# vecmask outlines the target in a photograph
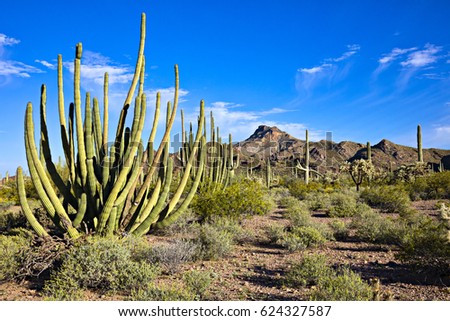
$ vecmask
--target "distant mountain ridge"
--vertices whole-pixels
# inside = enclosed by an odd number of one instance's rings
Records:
[[[264,162],[268,159],[275,163],[293,164],[297,161],[304,159],[305,141],[297,138],[285,132],[274,126],[260,125],[251,136],[241,142],[235,144],[235,147],[240,154],[243,165],[252,163]],[[348,141],[344,141],[337,143],[330,141],[322,140],[318,142],[310,142],[310,156],[311,166],[324,170],[327,168],[334,170],[338,168],[341,163],[345,161],[352,161],[356,159],[367,158],[367,148],[365,144]],[[376,167],[390,168],[394,169],[404,164],[412,164],[416,162],[418,158],[417,148],[410,147],[397,144],[383,138],[379,143],[371,146],[371,151],[372,161]],[[450,150],[431,148],[425,149],[424,147],[423,152],[424,161],[437,168],[441,161],[446,169],[450,169]]]

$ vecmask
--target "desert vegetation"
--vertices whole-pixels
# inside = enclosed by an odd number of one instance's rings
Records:
[[[158,146],[155,140],[162,99],[157,96],[152,130],[145,144],[142,135],[147,108],[144,90],[145,66],[145,15],[143,15],[139,50],[134,77],[120,116],[112,145],[108,146],[108,73],[104,78],[103,116],[97,100],[87,92],[83,110],[80,89],[81,43],[76,46],[74,65],[74,102],[69,104],[69,117],[65,116],[62,76],[62,57],[58,57],[58,99],[63,157],[56,164],[49,140],[46,115],[46,86],[41,87],[39,143],[35,140],[32,103],[27,104],[25,116],[25,146],[29,176],[19,167],[14,178],[7,176],[0,187],[0,294],[4,300],[355,300],[448,300],[450,296],[450,175],[442,165],[435,168],[424,161],[420,125],[417,131],[417,161],[386,167],[376,164],[369,142],[364,149],[364,157],[344,160],[334,167],[318,166],[312,159],[308,131],[300,157],[279,161],[274,153],[246,155],[233,143],[231,134],[224,143],[211,113],[207,118],[202,100],[196,130],[192,123],[186,131],[182,112],[181,149],[173,153],[169,150],[171,130],[178,112],[179,67],[175,66],[175,97],[167,104],[164,134]],[[126,126],[128,110],[134,110],[130,128]],[[260,164],[254,166],[256,156]]]

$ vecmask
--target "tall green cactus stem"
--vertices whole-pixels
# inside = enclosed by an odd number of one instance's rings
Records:
[[[422,140],[422,134],[421,127],[419,124],[417,127],[417,140],[418,158],[418,162],[423,163],[424,160],[423,159]]]
[[[366,146],[367,152],[367,160],[371,162],[372,160],[372,156],[371,158],[372,154],[370,141],[369,143],[368,141]]]
[[[70,172],[68,181],[63,181],[56,170],[52,160],[47,130],[45,85],[42,88],[40,118],[41,130],[42,161],[39,157],[35,142],[32,112],[32,104],[28,103],[25,116],[25,141],[26,155],[31,178],[41,202],[55,226],[72,238],[76,238],[84,231],[93,232],[103,235],[128,232],[139,235],[147,232],[151,227],[164,226],[174,221],[186,208],[194,195],[203,172],[206,148],[201,144],[204,125],[204,104],[202,100],[196,138],[191,139],[192,147],[184,165],[183,175],[174,193],[169,193],[173,172],[173,160],[169,155],[169,137],[177,112],[179,89],[178,66],[175,65],[175,90],[172,109],[169,101],[165,130],[159,147],[154,152],[154,145],[160,110],[160,94],[158,93],[152,129],[148,141],[146,150],[144,150],[142,135],[147,107],[144,89],[145,61],[144,56],[145,24],[145,15],[143,15],[141,25],[141,37],[135,73],[117,125],[114,143],[108,151],[108,74],[104,74],[104,89],[103,124],[98,100],[87,94],[82,108],[80,76],[81,74],[82,44],[77,44],[74,65],[74,103],[70,104],[67,122],[64,113],[64,103],[62,75],[62,57],[58,56],[58,107],[60,116],[61,138],[66,162]],[[23,184],[18,184],[23,210],[38,235],[46,235],[30,212],[23,190]],[[134,104],[134,113],[130,128],[125,128],[126,116],[138,84],[139,84]],[[200,167],[196,169],[192,184],[188,184],[196,159]],[[187,186],[191,186],[189,191],[185,191]],[[60,193],[55,192],[54,185]]]
[[[309,134],[307,129],[305,133],[306,138],[305,147],[305,166],[304,168],[298,160],[297,161],[296,169],[300,170],[304,172],[305,176],[304,175],[305,184],[309,184],[309,178],[311,173],[313,173],[317,176],[323,177],[323,175],[317,171],[311,168],[310,167],[310,159]]]
[[[24,214],[30,224],[32,228],[36,233],[40,237],[48,237],[49,235],[38,221],[32,212],[28,204],[26,197],[26,193],[24,183],[23,172],[21,167],[17,167],[16,181],[20,203]]]

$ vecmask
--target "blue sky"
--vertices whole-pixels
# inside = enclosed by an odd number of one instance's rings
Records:
[[[385,138],[401,144],[415,146],[416,124],[422,124],[425,147],[450,148],[450,18],[450,2],[445,0],[371,1],[272,0],[184,1],[143,0],[87,1],[68,2],[52,1],[15,1],[2,4],[0,17],[0,173],[13,172],[18,165],[26,166],[23,138],[23,120],[26,103],[30,100],[38,111],[40,84],[47,84],[49,129],[53,148],[59,151],[56,81],[56,54],[63,54],[66,104],[73,99],[71,78],[75,44],[83,42],[82,87],[101,99],[101,80],[105,71],[110,73],[111,122],[117,119],[135,63],[139,34],[140,12],[147,13],[147,34],[146,51],[147,69],[146,88],[151,106],[156,91],[162,91],[163,100],[169,99],[173,89],[173,64],[179,64],[182,100],[181,106],[189,119],[194,120],[200,99],[204,99],[208,109],[213,111],[224,135],[231,131],[235,140],[244,140],[261,124],[275,125],[299,138],[304,138],[304,129],[309,129],[314,140],[324,139],[326,131],[331,131],[335,141],[347,140],[376,143]],[[152,120],[150,111],[145,128],[149,131]]]

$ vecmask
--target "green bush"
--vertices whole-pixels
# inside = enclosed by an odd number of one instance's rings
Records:
[[[129,290],[146,285],[153,281],[159,272],[157,267],[144,262],[138,262],[133,260],[131,250],[123,242],[119,242],[117,239],[101,238],[103,239],[92,238],[72,248],[63,258],[60,268],[52,273],[50,280],[45,284],[44,291],[51,299],[67,299],[64,296],[60,297],[69,285],[76,295],[80,289],[93,289],[105,291],[112,290]]]
[[[206,223],[201,226],[199,231],[199,235],[197,241],[199,245],[200,251],[200,258],[207,260],[213,260],[218,259],[225,256],[232,251],[234,244],[235,235],[231,232],[213,224]]]
[[[209,271],[204,271],[192,270],[183,274],[183,280],[188,290],[194,294],[196,300],[204,300],[208,298],[208,290],[214,278],[214,274]]]
[[[319,230],[311,226],[303,226],[299,227],[295,227],[289,232],[284,234],[283,239],[280,241],[282,246],[286,248],[291,252],[302,250],[319,246],[325,243],[327,240],[322,234]]]
[[[359,240],[372,243],[385,244],[400,244],[404,231],[404,225],[401,224],[401,221],[390,218],[383,215],[372,210],[368,210],[360,213],[354,217],[351,223],[351,228],[355,230],[355,235]]]
[[[289,270],[286,275],[285,280],[286,285],[290,287],[306,286],[317,285],[320,280],[328,276],[333,273],[333,269],[327,264],[326,256],[319,254],[310,254],[302,259],[302,261],[293,265]]]
[[[263,215],[267,213],[274,207],[274,203],[269,196],[268,189],[258,182],[250,180],[244,179],[236,182],[224,189],[219,188],[212,190],[209,188],[201,188],[191,203],[191,207],[195,213],[199,215],[202,219],[206,219],[218,216],[227,217],[234,219],[240,219],[244,216],[255,215]]]
[[[407,214],[411,212],[411,200],[408,193],[403,186],[399,185],[385,185],[383,186],[378,186],[367,189],[361,192],[361,198],[370,206],[379,209],[384,212],[404,214]]]
[[[266,234],[269,240],[269,243],[274,244],[278,243],[281,239],[283,239],[285,232],[286,234],[285,228],[284,226],[277,224],[273,224],[275,225],[269,225],[266,229]]]
[[[442,172],[432,173],[425,176],[419,177],[413,182],[408,185],[409,192],[412,199],[450,199],[450,172],[448,171]]]
[[[182,286],[175,284],[168,285],[166,284],[158,285],[152,284],[145,288],[133,289],[131,292],[130,299],[133,301],[191,301],[195,300],[195,294],[188,289]]]
[[[334,193],[330,194],[330,207],[328,213],[329,217],[351,217],[358,213],[359,211],[364,210],[358,202],[355,196],[348,193],[338,192],[340,193]]]
[[[31,245],[31,239],[23,236],[17,235],[12,236],[4,235],[0,235],[0,258],[1,256],[0,265],[0,281],[6,280],[10,280],[17,276],[17,272],[20,270],[20,254],[27,251]]]
[[[325,275],[318,280],[317,288],[313,290],[310,296],[310,300],[317,301],[368,301],[373,299],[374,295],[373,289],[369,284],[362,280],[358,274],[346,268],[336,273],[332,273],[328,275]]]
[[[277,203],[279,203],[284,199],[290,196],[291,196],[288,188],[284,187],[275,187],[270,189],[270,195],[273,200]]]
[[[309,184],[305,184],[304,181],[303,181],[299,179],[295,179],[297,180],[292,180],[288,182],[287,186],[291,195],[297,198],[301,199],[305,199],[308,194],[312,192],[315,192],[324,190],[324,186],[321,184],[317,182],[309,182]]]
[[[407,226],[403,235],[400,246],[399,256],[403,261],[424,267],[434,267],[448,271],[450,264],[450,245],[448,237],[448,230],[445,222],[441,221],[437,221],[427,217],[419,216],[408,218],[408,221],[404,224]]]
[[[329,227],[331,228],[333,235],[334,239],[338,240],[339,241],[343,241],[347,239],[349,235],[349,229],[346,223],[340,220],[334,220],[329,223]]]
[[[313,211],[322,210],[327,210],[332,207],[331,206],[331,198],[330,194],[332,193],[327,193],[319,191],[314,191],[309,193],[305,196],[304,201],[308,208]]]

